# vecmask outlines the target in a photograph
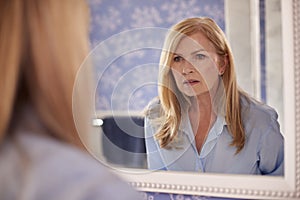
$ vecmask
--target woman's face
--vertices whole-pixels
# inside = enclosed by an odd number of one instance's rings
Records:
[[[172,73],[175,79],[176,83],[178,87],[181,92],[188,96],[198,96],[205,93],[209,92],[212,88],[218,84],[219,78],[218,78],[220,73],[224,72],[226,66],[219,66],[220,61],[218,56],[214,47],[208,39],[201,32],[197,32],[188,37],[184,37],[179,43],[174,53],[171,64]]]

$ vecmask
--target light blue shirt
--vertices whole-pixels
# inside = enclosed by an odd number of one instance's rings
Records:
[[[120,193],[122,200],[135,200],[142,199],[139,193],[123,179],[115,174],[107,167],[96,159],[86,151],[62,141],[57,140],[52,136],[47,134],[47,130],[40,122],[40,120],[34,111],[31,105],[27,104],[23,108],[19,107],[17,115],[13,116],[12,121],[15,122],[12,129],[1,142],[0,147],[0,199],[3,200],[65,200],[107,200],[120,199]]]
[[[185,114],[182,118],[178,133],[178,139],[175,143],[177,148],[166,149],[160,147],[154,136],[159,126],[151,121],[159,116],[160,105],[159,101],[153,102],[150,106],[153,112],[149,115],[145,117],[145,137],[147,154],[148,168],[152,170],[162,169],[163,170],[189,171],[216,173],[242,174],[279,175],[283,175],[284,171],[284,141],[277,119],[278,116],[275,110],[266,105],[251,100],[247,101],[244,97],[241,101],[242,111],[242,117],[246,135],[246,140],[244,148],[236,155],[236,147],[230,145],[232,141],[232,137],[229,131],[224,116],[218,115],[216,120],[210,131],[200,152],[197,151],[194,139],[194,136],[188,114]]]

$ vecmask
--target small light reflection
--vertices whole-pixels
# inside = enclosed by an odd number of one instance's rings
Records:
[[[93,122],[93,126],[102,126],[103,124],[103,120],[101,119],[94,119]]]

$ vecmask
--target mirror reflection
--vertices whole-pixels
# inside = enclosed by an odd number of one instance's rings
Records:
[[[161,54],[159,74],[158,99],[150,104],[147,110],[145,132],[148,165],[149,169],[159,169],[219,173],[254,174],[283,175],[283,140],[277,120],[277,112],[270,107],[263,105],[252,98],[237,86],[233,55],[222,31],[211,18],[203,17],[188,18],[178,23],[171,28],[171,32],[166,36],[166,41]]]
[[[201,7],[198,2],[190,1],[185,3],[181,2],[168,2],[160,3],[150,2],[136,3],[134,7],[122,4],[115,5],[113,1],[107,2],[90,1],[92,9],[93,21],[93,27],[91,31],[92,45],[96,46],[100,42],[109,39],[112,35],[123,31],[151,26],[167,28],[176,23],[186,18],[196,16],[207,16],[215,20],[217,24],[226,35],[232,48],[235,61],[238,85],[255,98],[275,108],[279,116],[278,120],[280,127],[274,132],[282,132],[284,125],[282,121],[282,95],[272,92],[277,85],[276,91],[283,91],[280,83],[282,76],[280,65],[280,60],[274,61],[274,57],[279,58],[283,56],[270,54],[270,48],[280,49],[280,44],[274,45],[274,41],[279,44],[280,32],[273,31],[280,29],[280,20],[276,20],[276,24],[268,19],[278,15],[278,13],[272,14],[276,6],[262,3],[257,9],[259,21],[258,26],[253,25],[251,21],[246,21],[248,28],[244,30],[237,17],[235,10],[240,9],[248,5],[233,5],[231,1],[222,1],[201,2]],[[150,166],[146,152],[147,144],[144,140],[144,108],[158,95],[159,79],[159,62],[165,37],[159,37],[159,43],[158,48],[143,48],[132,50],[116,56],[113,61],[106,65],[97,84],[102,86],[97,88],[95,99],[98,116],[102,121],[101,128],[103,132],[99,139],[100,153],[104,160],[113,165],[129,167],[146,168]],[[208,140],[208,132],[202,136],[200,144],[196,144],[195,149],[201,157],[201,151]],[[191,169],[178,168],[170,169],[184,171],[205,171],[201,165],[193,163],[199,167]],[[137,43],[149,39],[141,34],[132,35]],[[130,45],[124,40],[114,40],[114,47]],[[260,32],[260,36],[253,39],[251,32],[256,31],[255,26]],[[209,122],[216,122],[219,117],[209,115]],[[197,132],[199,124],[191,125],[192,132]],[[119,50],[107,48],[106,55]],[[206,130],[212,131],[215,123],[209,124]],[[226,171],[221,173],[248,173],[242,172]],[[269,70],[270,66],[274,66],[278,70]],[[101,28],[97,28],[97,23],[101,22]],[[151,169],[165,169],[157,166]],[[177,74],[181,75],[174,70],[173,75]],[[271,81],[276,78],[276,84]],[[100,63],[96,62],[96,69]],[[115,133],[119,133],[123,136],[119,136]],[[230,146],[230,140],[226,141]],[[208,148],[214,148],[213,144]],[[210,172],[218,172],[214,169]],[[213,61],[210,56],[208,60]],[[201,115],[195,118],[200,119]],[[132,37],[128,41],[133,41]],[[189,161],[194,162],[194,158]],[[191,56],[182,54],[187,57]]]

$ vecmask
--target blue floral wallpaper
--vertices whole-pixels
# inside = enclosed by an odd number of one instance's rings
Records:
[[[214,197],[202,196],[192,195],[174,194],[161,193],[151,192],[143,192],[145,193],[141,193],[142,197],[142,199],[147,200],[234,200],[234,198],[228,198]]]

